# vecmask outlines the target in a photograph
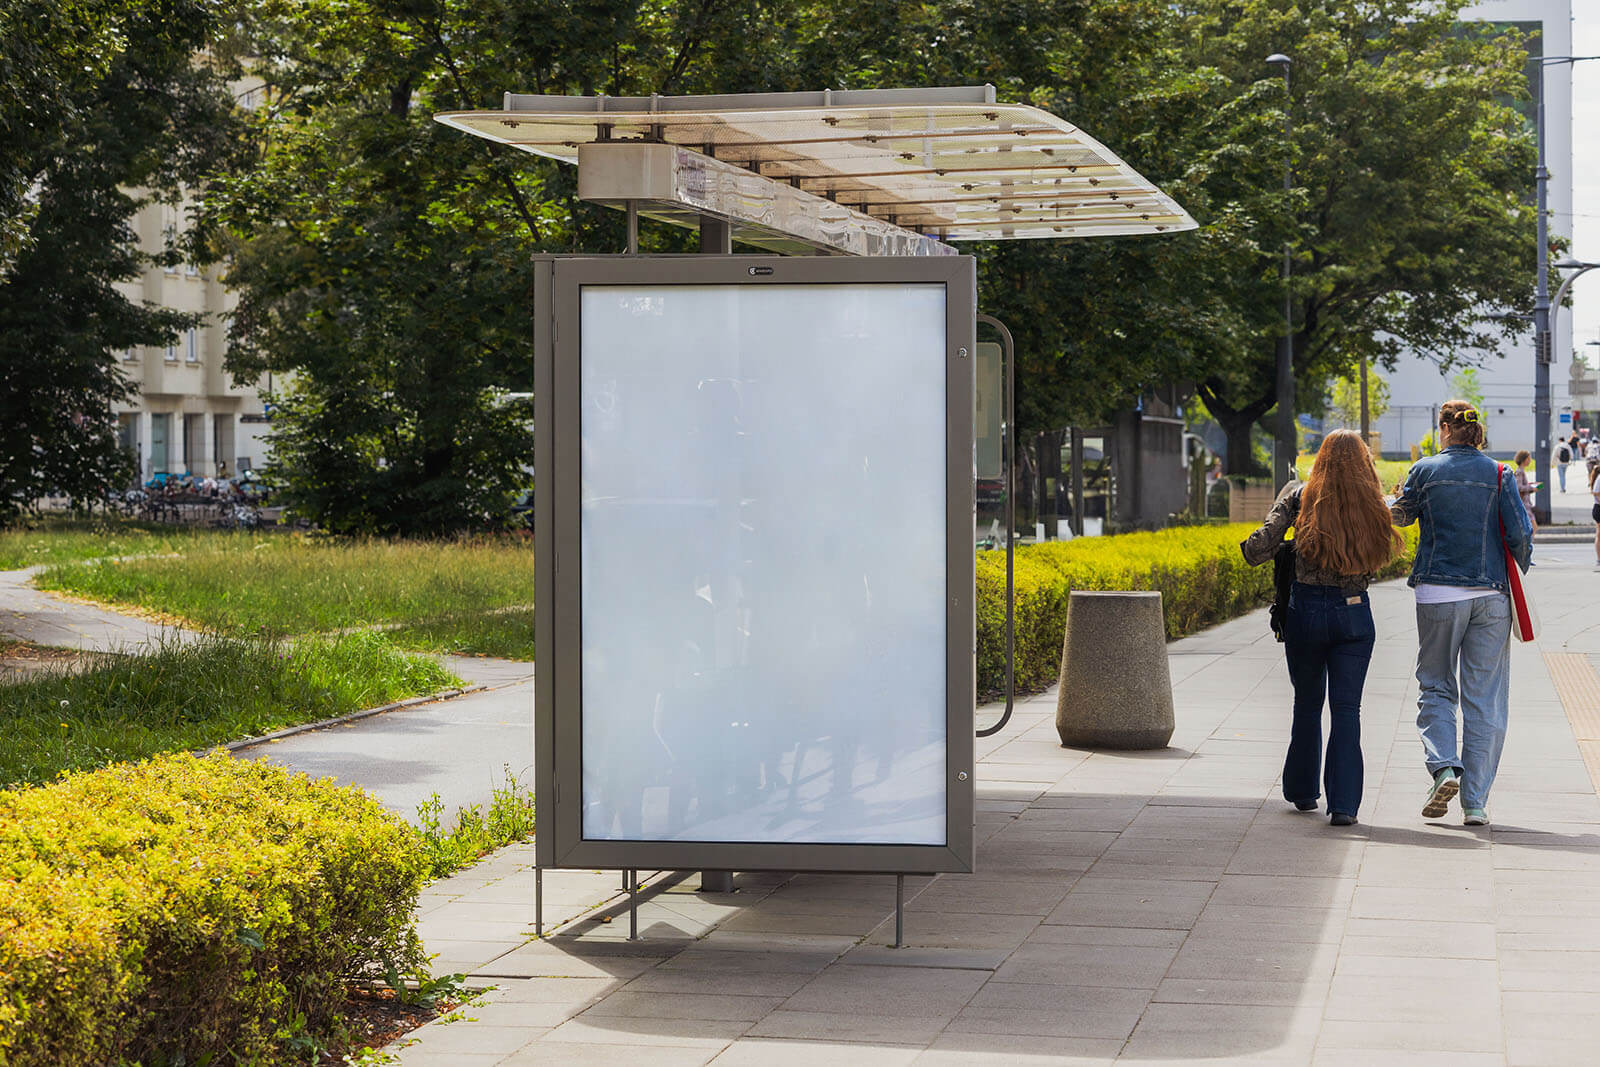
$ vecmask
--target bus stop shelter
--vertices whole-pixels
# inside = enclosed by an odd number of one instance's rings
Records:
[[[535,278],[536,795],[538,867],[618,868],[632,886],[638,869],[695,869],[728,888],[733,870],[845,871],[899,875],[974,869],[974,476],[977,464],[999,461],[992,444],[1001,390],[977,346],[976,259],[957,250],[961,242],[1161,234],[1195,227],[1181,207],[1081,129],[1034,106],[997,103],[992,86],[688,97],[554,97],[507,94],[501,110],[440,114],[438,121],[500,144],[577,165],[579,197],[627,213],[627,255],[537,257]],[[699,230],[700,256],[637,255],[639,218]]]

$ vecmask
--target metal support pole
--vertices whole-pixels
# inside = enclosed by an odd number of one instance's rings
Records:
[[[1290,285],[1292,274],[1292,240],[1285,239],[1281,272],[1284,291],[1284,334],[1277,347],[1276,357],[1275,392],[1277,409],[1273,472],[1274,490],[1279,489],[1295,476],[1297,452],[1294,412],[1296,394],[1293,371],[1293,300]],[[1291,60],[1282,54],[1273,54],[1266,62],[1280,67],[1284,83],[1285,103],[1284,141],[1286,153],[1290,153],[1293,141],[1290,74]],[[1283,184],[1286,195],[1292,192],[1292,155],[1286,154]]]
[[[904,948],[903,928],[904,890],[905,875],[899,873],[896,877],[896,924],[894,948]]]
[[[734,892],[733,872],[725,870],[706,870],[701,872],[701,882],[700,891],[716,893],[730,893]]]
[[[1370,446],[1369,434],[1370,430],[1368,386],[1368,366],[1367,357],[1363,355],[1360,361],[1360,431],[1363,442]]]
[[[731,254],[731,226],[728,221],[707,215],[701,215],[699,219],[700,254],[724,255]],[[702,870],[700,892],[730,893],[734,891],[733,872],[728,870]]]
[[[541,939],[543,935],[542,928],[543,897],[542,882],[542,868],[536,863],[534,868],[535,874],[535,930],[536,938]]]
[[[626,211],[627,253],[631,255],[638,253],[638,207],[635,201],[629,200],[626,205]]]
[[[1080,537],[1084,535],[1084,530],[1086,511],[1084,497],[1083,456],[1084,448],[1082,432],[1076,426],[1070,430],[1071,448],[1071,466],[1073,506],[1073,518],[1072,525],[1074,536]]]
[[[699,224],[700,254],[731,254],[731,226],[728,221],[710,216],[701,215]]]
[[[626,878],[629,896],[629,910],[630,924],[629,941],[638,941],[637,906],[637,870],[629,870],[626,874]]]
[[[1533,450],[1535,462],[1535,477],[1539,485],[1535,495],[1534,516],[1537,523],[1550,523],[1551,499],[1549,483],[1551,397],[1550,392],[1550,366],[1552,343],[1550,328],[1550,304],[1548,288],[1549,259],[1547,207],[1548,171],[1546,149],[1546,95],[1545,62],[1541,59],[1538,64],[1536,112],[1537,167],[1536,172],[1536,243],[1537,263],[1534,314],[1535,336],[1535,381]]]

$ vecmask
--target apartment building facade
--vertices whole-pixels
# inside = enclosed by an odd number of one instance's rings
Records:
[[[140,279],[118,286],[131,299],[204,315],[204,321],[165,346],[144,346],[121,353],[123,371],[136,386],[137,394],[114,408],[121,445],[136,459],[141,483],[162,474],[235,475],[266,463],[269,413],[263,398],[271,384],[235,386],[223,367],[227,341],[226,318],[234,300],[220,280],[220,269],[186,264],[174,267],[148,266]],[[185,205],[149,204],[133,220],[138,240],[143,248],[154,253],[164,246],[166,235],[182,224]]]

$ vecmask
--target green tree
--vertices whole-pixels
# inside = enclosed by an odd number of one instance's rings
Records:
[[[1458,352],[1487,346],[1519,326],[1482,317],[1483,310],[1524,304],[1530,299],[1533,214],[1524,196],[1534,160],[1531,134],[1519,112],[1503,101],[1526,97],[1525,53],[1515,33],[1462,33],[1454,6],[1392,0],[1197,0],[1183,5],[1186,21],[1181,54],[1194,71],[1193,128],[1183,140],[1215,154],[1231,144],[1242,169],[1240,180],[1216,171],[1191,209],[1209,225],[1224,211],[1239,221],[1225,238],[1245,269],[1227,284],[1235,314],[1194,363],[1194,375],[1207,406],[1237,446],[1247,443],[1251,427],[1274,406],[1274,351],[1282,330],[1283,285],[1278,276],[1284,242],[1293,247],[1292,350],[1302,410],[1362,358],[1389,367],[1403,351],[1425,353],[1448,365]],[[1290,95],[1262,60],[1275,51],[1293,57]],[[1286,194],[1278,183],[1286,161],[1293,165],[1293,189]],[[1285,103],[1294,129],[1290,141],[1282,133]]]
[[[1328,412],[1347,428],[1359,428],[1361,424],[1361,373],[1358,369],[1335,380],[1332,387]],[[1369,421],[1375,421],[1387,411],[1390,397],[1390,389],[1387,381],[1369,365],[1366,369],[1367,389],[1367,413]]]
[[[525,404],[501,398],[531,388],[531,340],[527,326],[531,252],[620,251],[620,216],[576,201],[572,172],[521,153],[509,153],[431,122],[434,112],[481,107],[508,91],[632,94],[754,91],[996,82],[1007,98],[1054,101],[1109,121],[1138,86],[1140,64],[1154,63],[1167,13],[1158,0],[1036,0],[976,15],[969,2],[876,0],[844,10],[818,3],[715,0],[694,3],[566,5],[506,3],[273,0],[254,28],[268,102],[258,113],[260,157],[212,200],[211,211],[232,233],[232,282],[240,293],[230,362],[240,377],[278,371],[293,382],[276,397],[275,466],[292,504],[332,529],[431,533],[498,520],[523,484],[530,451]],[[1026,426],[1060,425],[1063,414],[1105,409],[1105,394],[1129,395],[1126,369],[1163,352],[1200,296],[1174,307],[1116,284],[1124,272],[1162,273],[1134,244],[1112,251],[984,250],[985,301],[1018,327],[1027,359],[1019,403]],[[647,225],[645,248],[672,251],[690,247],[683,231]]]
[[[51,491],[89,499],[126,476],[126,458],[115,443],[110,406],[129,392],[114,353],[122,349],[171,341],[192,318],[127,299],[113,285],[137,278],[151,258],[140,251],[130,223],[144,203],[176,199],[183,187],[198,187],[231,150],[231,100],[221,65],[225,9],[211,0],[129,0],[115,5],[26,5],[1,7],[0,124],[0,213],[10,221],[0,255],[0,520]],[[52,49],[63,40],[70,45],[59,65],[72,68],[69,78],[51,76]],[[198,249],[173,244],[157,260],[199,259]],[[43,100],[20,99],[36,88]],[[22,69],[37,60],[42,69]]]

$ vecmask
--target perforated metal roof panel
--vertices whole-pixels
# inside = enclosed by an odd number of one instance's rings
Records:
[[[435,117],[443,124],[528,152],[576,164],[580,145],[610,141],[662,142],[686,147],[945,242],[1147,234],[1195,228],[1195,221],[1174,201],[1092,137],[1060,118],[1032,106],[995,103],[993,86],[974,87],[707,96],[610,98],[506,94],[503,110],[444,113]]]

